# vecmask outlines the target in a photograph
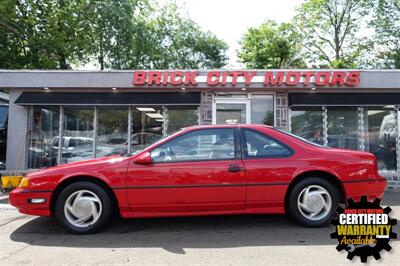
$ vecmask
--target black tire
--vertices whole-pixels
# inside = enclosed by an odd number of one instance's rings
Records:
[[[57,219],[65,229],[71,233],[76,234],[89,234],[97,232],[107,225],[110,220],[112,216],[113,210],[112,200],[109,194],[100,186],[94,183],[86,181],[82,181],[71,184],[62,191],[57,198],[55,208],[55,215]],[[68,221],[64,212],[64,207],[67,200],[70,195],[79,190],[87,190],[95,194],[100,200],[102,209],[99,217],[97,221],[91,225],[86,227],[79,227],[75,226]]]
[[[291,190],[289,195],[287,199],[286,208],[288,213],[292,219],[303,226],[310,227],[319,227],[328,225],[335,214],[339,203],[339,193],[336,187],[328,181],[322,178],[318,177],[311,177],[306,179],[302,180],[296,184],[294,186]],[[331,198],[332,202],[331,208],[328,214],[324,217],[318,220],[311,220],[304,216],[299,209],[298,204],[298,199],[300,194],[302,190],[311,185],[315,185],[323,187],[329,194]]]

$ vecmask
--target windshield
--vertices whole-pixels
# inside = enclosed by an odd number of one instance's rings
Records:
[[[322,148],[329,148],[324,146],[308,140],[297,135],[295,135],[293,134],[280,129],[274,128],[272,128],[272,129],[280,132],[285,134],[302,141],[304,142],[312,145],[315,146]]]

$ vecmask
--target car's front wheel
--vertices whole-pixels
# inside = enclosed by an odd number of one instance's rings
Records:
[[[295,185],[290,192],[287,204],[287,209],[291,217],[296,221],[302,225],[311,227],[315,227],[327,225],[334,214],[338,205],[339,199],[337,189],[328,181],[318,177],[313,178],[309,178],[302,180]]]
[[[108,193],[100,186],[94,183],[84,181],[75,183],[74,183],[65,188],[60,194],[57,199],[55,209],[55,214],[59,222],[70,232],[76,234],[87,234],[96,232],[106,225],[110,219],[112,214],[112,208],[111,199]]]

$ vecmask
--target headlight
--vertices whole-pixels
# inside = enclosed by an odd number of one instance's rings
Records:
[[[20,188],[25,188],[29,187],[29,178],[27,177],[23,177],[19,185]]]

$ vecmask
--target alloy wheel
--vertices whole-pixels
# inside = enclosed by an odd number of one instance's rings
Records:
[[[326,217],[330,212],[332,208],[332,200],[331,196],[327,190],[321,186],[317,185],[309,185],[302,189],[298,197],[297,202],[298,208],[301,214],[306,218],[310,220],[315,221],[320,220]]]
[[[73,193],[69,196],[65,202],[64,209],[64,213],[67,220],[72,226],[83,228],[88,227],[92,225],[97,222],[102,212],[102,205],[101,201],[97,195],[93,192],[88,190],[78,190]]]

